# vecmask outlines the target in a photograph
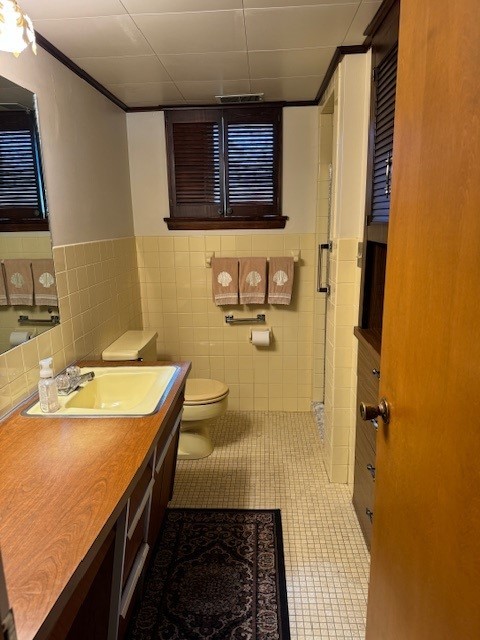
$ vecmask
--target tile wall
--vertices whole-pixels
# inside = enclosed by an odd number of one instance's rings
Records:
[[[53,355],[55,374],[76,360],[84,358],[99,358],[103,349],[126,330],[141,328],[142,324],[140,295],[135,244],[133,237],[55,247],[53,251],[57,278],[61,324],[24,344],[0,356],[0,418],[34,391],[38,382],[38,360]]]
[[[358,320],[358,306],[360,286],[360,270],[357,265],[358,238],[338,238],[333,241],[333,247],[330,264],[330,276],[331,292],[327,302],[327,313],[325,367],[325,435],[324,452],[328,475],[332,482],[353,482],[356,409],[356,391],[357,341],[352,331]]]
[[[158,332],[157,352],[160,358],[192,361],[192,375],[196,377],[210,377],[225,381],[230,387],[229,407],[233,409],[254,410],[306,411],[310,409],[312,389],[315,234],[308,234],[203,236],[198,234],[179,237],[150,236],[136,238],[141,288],[143,327]],[[291,305],[287,307],[264,305],[218,307],[212,302],[211,285],[211,269],[205,268],[205,253],[214,251],[216,255],[234,257],[288,255],[291,250],[301,250],[301,261],[295,265],[294,293]],[[250,317],[260,313],[266,313],[267,325],[272,328],[274,338],[270,348],[257,348],[249,342],[250,328],[255,325],[230,326],[225,323],[224,316],[231,313],[238,317]]]
[[[320,242],[321,232],[328,210],[328,169],[331,162],[333,169],[329,229],[328,236],[333,248],[329,254],[329,275],[330,293],[326,302],[324,426],[325,433],[324,456],[327,473],[331,482],[352,484],[355,457],[356,387],[357,342],[352,331],[358,323],[358,307],[360,291],[361,270],[357,264],[358,243],[363,235],[370,82],[370,56],[346,56],[339,66],[326,92],[327,97],[321,109],[319,127],[319,193],[324,195],[317,200],[317,236]],[[316,302],[316,312],[320,303]]]
[[[332,114],[319,114],[319,161],[317,179],[317,206],[315,244],[317,249],[320,244],[328,242],[329,226],[329,215],[330,211],[329,200],[330,166],[332,162],[333,124]],[[319,401],[324,401],[325,380],[325,331],[327,294],[316,291],[317,287],[315,287],[314,300],[314,354],[312,400]],[[322,284],[326,283],[327,273],[325,267],[321,275]],[[324,251],[323,261],[325,265],[328,257]]]
[[[25,258],[38,259],[52,257],[51,237],[49,232],[30,232],[26,233],[0,233],[0,259]],[[28,315],[32,317],[49,319],[50,315],[46,307],[18,306],[0,306],[0,353],[10,349],[10,332],[23,328],[31,330],[35,329],[37,334],[43,331],[41,325],[35,328],[29,327],[19,327],[18,322],[19,315]]]

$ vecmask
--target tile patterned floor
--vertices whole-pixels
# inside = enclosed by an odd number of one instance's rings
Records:
[[[231,411],[216,423],[212,433],[216,449],[210,457],[196,461],[179,461],[172,506],[187,507],[278,508],[282,510],[289,610],[292,640],[363,639],[365,634],[365,620],[369,557],[351,503],[351,487],[329,484],[322,460],[321,442],[318,429],[311,413],[263,412],[249,412]]]

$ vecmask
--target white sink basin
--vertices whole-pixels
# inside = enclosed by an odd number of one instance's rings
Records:
[[[180,368],[173,366],[150,366],[134,367],[121,367],[109,367],[85,368],[81,370],[82,374],[92,370],[95,374],[95,379],[85,383],[76,391],[67,396],[59,396],[60,409],[49,416],[137,416],[146,415],[156,412],[164,400]],[[42,412],[38,402],[25,411],[25,415],[47,415]]]

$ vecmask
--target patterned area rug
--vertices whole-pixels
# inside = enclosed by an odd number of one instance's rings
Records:
[[[168,509],[158,547],[149,573],[146,578],[144,595],[132,622],[128,637],[132,640],[290,640],[286,594],[280,510],[182,509]]]

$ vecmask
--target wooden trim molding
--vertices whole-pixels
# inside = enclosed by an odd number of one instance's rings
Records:
[[[318,104],[316,100],[304,101],[268,101],[256,103],[235,103],[227,104],[213,103],[198,105],[185,104],[173,105],[161,105],[149,107],[127,107],[126,111],[129,113],[144,112],[158,111],[203,109],[210,108],[233,109],[231,108],[240,109],[258,107],[282,107],[315,106]]]
[[[273,217],[264,217],[260,218],[248,217],[222,218],[184,218],[180,217],[164,218],[164,222],[166,223],[169,230],[213,230],[236,229],[284,229],[289,216],[275,216]]]
[[[12,219],[5,222],[0,222],[0,233],[5,232],[15,232],[38,231],[49,231],[49,223],[48,219],[35,219],[24,221],[16,221]]]
[[[128,109],[127,105],[113,94],[101,84],[64,54],[43,36],[39,33],[35,31],[36,43],[70,70],[89,84],[117,106],[126,112]]]
[[[361,45],[343,46],[337,47],[321,84],[315,100],[315,104],[321,104],[326,90],[335,72],[338,65],[343,59],[345,55],[359,54],[366,53],[370,47],[362,43]]]
[[[244,108],[252,107],[252,103],[225,105],[208,104],[196,105],[185,104],[129,107],[121,100],[111,93],[108,89],[75,63],[36,30],[36,43],[70,70],[98,91],[117,106],[128,113],[150,112],[172,110],[190,109],[220,106],[224,108]],[[260,103],[265,106],[300,107],[318,105],[339,63],[345,55],[361,53],[368,51],[369,46],[362,45],[342,46],[337,47],[315,99],[302,101],[276,101]],[[394,0],[385,0],[386,3]],[[382,10],[383,4],[378,11]]]
[[[364,34],[367,38],[364,44],[370,46],[373,36],[378,30],[394,5],[398,0],[384,0],[380,6],[377,12],[365,30]]]

